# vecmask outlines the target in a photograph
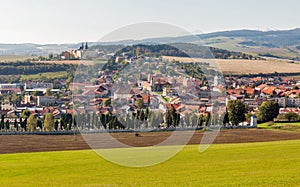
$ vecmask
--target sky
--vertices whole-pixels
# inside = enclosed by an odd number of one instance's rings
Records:
[[[300,0],[194,0],[25,0],[0,0],[0,43],[37,43],[41,44],[58,43],[75,43],[83,41],[97,41],[112,32],[120,28],[133,24],[148,22],[154,22],[170,24],[183,29],[191,33],[206,33],[218,31],[242,29],[273,30],[284,30],[296,28],[300,28],[300,23],[299,21],[300,13],[299,9],[300,5]],[[152,36],[157,38],[157,32]]]

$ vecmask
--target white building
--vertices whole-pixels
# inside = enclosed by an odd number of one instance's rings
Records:
[[[0,84],[0,89],[4,89],[13,88],[17,88],[17,84]]]
[[[53,83],[37,82],[26,82],[24,87],[25,91],[30,92],[38,91],[45,92],[46,92],[46,89],[53,89]]]
[[[255,116],[251,116],[251,119],[250,126],[255,127],[257,127],[257,117]]]

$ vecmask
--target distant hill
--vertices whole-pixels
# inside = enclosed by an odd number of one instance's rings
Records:
[[[229,59],[254,59],[258,57],[244,53],[226,50],[213,47],[205,46],[200,46],[195,44],[189,43],[172,43],[168,44],[137,44],[120,47],[123,45],[107,45],[107,47],[104,45],[96,45],[90,48],[94,50],[115,49],[115,56],[121,55],[125,53],[130,57],[138,56],[139,54],[143,55],[152,56],[173,56],[182,57],[205,58]]]
[[[242,38],[249,41],[254,43],[257,45],[269,45],[273,47],[282,47],[295,46],[300,45],[300,29],[292,29],[294,30],[278,31],[268,31],[246,30],[240,30],[230,31],[218,32],[207,34],[202,34],[197,36],[201,38],[202,39],[206,39],[220,37]]]
[[[175,37],[156,38],[152,38],[141,40],[127,40],[115,42],[96,42],[90,43],[90,46],[96,45],[101,46],[106,46],[110,49],[118,48],[123,45],[148,44],[156,44],[191,43],[213,47],[219,49],[247,53],[257,57],[257,55],[272,58],[281,58],[295,60],[300,60],[300,28],[296,29],[290,30],[268,31],[248,30],[239,30],[216,32],[205,34]],[[37,56],[42,55],[46,55],[50,53],[58,53],[65,50],[75,49],[81,44],[49,44],[45,45],[31,44],[0,44],[0,55],[33,55]],[[106,47],[101,47],[104,51]],[[120,45],[116,47],[113,45]]]
[[[268,31],[248,30],[239,30],[216,32],[205,34],[175,37],[156,38],[152,38],[141,40],[127,40],[116,42],[99,43],[103,45],[112,44],[116,44],[131,45],[143,43],[144,44],[152,44],[163,43],[167,44],[176,43],[192,43],[199,44],[226,50],[246,53],[251,54],[255,56],[259,55],[260,56],[272,58],[279,58],[295,60],[300,60],[300,28],[296,29],[290,30]]]
[[[295,60],[300,60],[300,29],[292,29],[294,30],[278,31],[266,31],[246,30],[242,30],[219,32],[215,32],[215,33],[196,35],[200,38],[208,45],[211,46],[229,50],[233,50],[247,53],[251,53],[254,55],[256,55],[277,58],[283,58]]]

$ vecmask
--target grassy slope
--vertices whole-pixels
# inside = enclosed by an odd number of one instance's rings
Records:
[[[59,72],[49,72],[37,74],[25,75],[21,75],[21,79],[24,80],[29,80],[27,79],[33,80],[38,79],[43,77],[51,79],[49,78],[60,78],[65,77],[67,76],[67,72],[65,71],[61,71]]]
[[[92,151],[71,151],[39,153],[19,154],[12,154],[0,155],[0,186],[223,186],[300,186],[300,140],[297,141],[288,141],[261,143],[214,145],[203,153],[198,153],[198,146],[187,146],[184,150],[167,162],[155,166],[144,168],[131,168],[115,165],[104,160],[98,156]]]
[[[294,58],[298,56],[299,56],[299,51],[293,47],[289,47],[291,50],[288,49],[288,47],[275,48],[271,48],[260,46],[250,46],[239,44],[240,42],[247,41],[245,38],[235,37],[237,38],[223,37],[216,37],[212,38],[204,39],[204,43],[205,43],[209,46],[224,49],[243,52],[255,55],[262,54],[267,54],[267,53],[284,58],[289,58],[287,59]]]
[[[300,122],[296,122],[282,123],[274,123],[266,122],[268,123],[263,123],[258,125],[259,128],[268,129],[284,130],[293,131],[299,131],[300,129]]]

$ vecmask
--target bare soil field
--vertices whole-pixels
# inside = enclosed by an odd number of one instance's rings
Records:
[[[90,149],[89,145],[85,141],[79,133],[75,139],[73,135],[0,135],[0,154],[9,153],[34,152],[69,150],[75,150]],[[213,143],[215,144],[234,143],[240,143],[261,142],[272,141],[287,140],[300,139],[300,132],[291,132],[274,130],[256,129],[231,129],[229,130],[221,130],[219,134]],[[144,132],[137,136],[133,133],[111,133],[112,136],[119,141],[125,144],[137,147],[156,145],[170,136],[173,132]],[[203,131],[196,131],[190,140],[188,144],[198,144],[200,143],[204,133]],[[106,148],[110,148],[115,146],[108,144],[104,144]],[[93,138],[92,136],[97,136],[97,134],[84,135]]]
[[[254,60],[232,59],[208,59],[194,58],[174,57],[164,56],[163,58],[168,60],[172,60],[174,59],[183,62],[192,62],[190,61],[199,62],[207,62],[211,64],[211,66],[219,68],[223,73],[242,74],[247,74],[252,73],[250,74],[267,73],[272,73],[276,72],[281,73],[299,73],[300,71],[300,64],[298,63],[288,63],[288,61],[282,60],[275,60],[271,59],[265,60]]]

